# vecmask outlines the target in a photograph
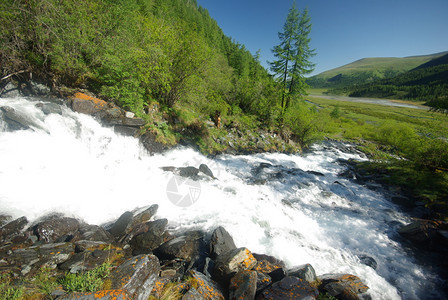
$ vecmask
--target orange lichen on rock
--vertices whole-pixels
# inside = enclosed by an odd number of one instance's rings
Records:
[[[260,262],[259,260],[254,270],[266,274],[283,267],[282,266],[278,264],[274,264],[266,260],[261,260]]]
[[[125,290],[104,290],[96,292],[93,295],[95,299],[102,299],[107,297],[107,299],[116,300],[131,300],[131,299],[128,294]]]
[[[106,106],[107,104],[107,102],[98,98],[96,98],[80,92],[78,92],[74,94],[73,99],[78,99],[82,100],[91,101],[97,106],[101,108]]]
[[[245,249],[246,258],[242,261],[243,270],[244,269],[249,269],[253,268],[253,267],[257,262],[257,261],[250,251],[247,249]]]

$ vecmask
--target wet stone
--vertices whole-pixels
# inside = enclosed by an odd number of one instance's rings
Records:
[[[309,264],[305,264],[303,265],[297,266],[287,271],[288,276],[291,276],[299,278],[305,280],[309,282],[313,282],[317,280],[317,277],[314,268]]]
[[[295,299],[304,299],[309,300],[316,299],[319,294],[318,290],[310,285],[307,281],[294,277],[288,276],[280,281],[273,284],[269,287],[264,290],[257,298],[258,299],[282,300]]]
[[[231,250],[237,249],[236,248],[233,238],[224,228],[220,226],[214,230],[211,237],[210,246],[210,253],[212,258],[215,258],[221,254]]]
[[[235,274],[230,281],[229,290],[229,299],[254,299],[256,294],[257,286],[257,280],[258,276],[256,271],[244,270]]]
[[[140,300],[147,300],[151,292],[158,277],[160,269],[159,261],[155,255],[140,255],[132,258],[123,263],[111,273],[112,288],[126,290],[133,299]]]

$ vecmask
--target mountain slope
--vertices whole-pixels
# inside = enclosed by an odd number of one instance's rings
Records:
[[[448,53],[448,52],[443,52],[429,55],[415,56],[400,58],[389,57],[367,58],[361,59],[343,66],[330,70],[321,73],[308,79],[307,81],[310,86],[316,88],[343,88],[349,86],[363,84],[375,81],[376,80],[390,78],[411,70],[443,56]]]
[[[448,54],[444,55],[419,66],[411,70],[388,79],[379,80],[372,83],[353,87],[347,89],[351,90],[350,96],[359,97],[371,97],[407,99],[413,99],[427,101],[446,102],[448,98]]]

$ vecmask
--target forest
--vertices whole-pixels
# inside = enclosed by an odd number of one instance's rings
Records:
[[[0,45],[1,77],[15,74],[17,78],[25,80],[30,76],[50,85],[60,92],[68,92],[78,89],[85,89],[104,99],[112,101],[144,118],[151,118],[145,112],[155,104],[160,106],[163,113],[188,116],[187,124],[196,120],[196,132],[201,132],[202,124],[217,112],[230,122],[236,118],[244,125],[259,125],[269,130],[277,130],[280,126],[282,131],[291,135],[300,130],[295,124],[288,123],[292,118],[281,109],[279,85],[269,73],[261,66],[258,53],[253,55],[241,44],[226,36],[204,8],[200,7],[195,0],[83,0],[79,1],[37,0],[4,0],[0,5]],[[167,142],[178,138],[169,123],[164,125],[162,135],[168,136]],[[291,109],[297,109],[297,105],[305,106],[304,115],[312,114],[312,108],[303,102],[297,101],[296,105],[291,105]],[[151,129],[156,131],[161,128],[160,124]]]

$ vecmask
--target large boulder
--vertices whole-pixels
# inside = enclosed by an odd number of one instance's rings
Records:
[[[446,227],[443,223],[439,221],[435,221],[420,219],[416,219],[415,221],[405,226],[401,227],[398,231],[399,234],[410,241],[416,244],[423,245],[428,245],[435,241],[436,238],[438,238],[438,231],[442,230]]]
[[[145,228],[145,232],[142,233],[135,236],[130,240],[130,244],[133,248],[135,252],[140,254],[145,253],[151,253],[155,249],[159,247],[164,241],[164,235],[165,229],[168,223],[168,219],[159,219],[159,220],[148,222]]]
[[[28,221],[26,217],[22,217],[17,219],[10,222],[8,222],[3,226],[0,229],[0,241],[2,242],[9,241],[12,239],[22,231],[28,223]]]
[[[356,294],[361,294],[366,292],[370,288],[362,282],[360,278],[354,275],[348,274],[325,274],[318,277],[321,282],[320,288],[326,292],[330,295],[336,297],[347,298],[351,295]]]
[[[133,213],[129,211],[123,213],[112,226],[112,227],[108,229],[109,233],[111,233],[117,240],[121,238],[126,232],[126,230],[128,226],[131,222],[133,217]]]
[[[96,241],[100,241],[106,243],[111,243],[114,241],[114,237],[107,231],[102,227],[101,226],[84,224],[80,224],[79,229],[79,236],[78,240]]]
[[[296,277],[307,281],[311,283],[312,282],[316,282],[317,278],[314,268],[309,264],[305,264],[303,265],[297,266],[292,268],[292,269],[287,270],[287,275],[290,276]]]
[[[107,102],[103,100],[96,98],[80,92],[76,92],[71,99],[71,108],[76,112],[85,114],[92,115],[108,110],[110,108]]]
[[[263,299],[278,300],[310,300],[317,299],[319,293],[317,289],[313,287],[306,281],[302,279],[295,277],[288,276],[284,278],[280,281],[273,284],[269,287],[264,290],[257,298],[261,300]]]
[[[222,254],[217,257],[216,263],[214,271],[214,275],[219,281],[225,282],[235,275],[238,271],[249,270],[253,269],[256,265],[257,261],[253,255],[248,249],[243,247],[244,248],[239,248],[228,251]]]
[[[129,259],[112,272],[111,277],[112,285],[112,289],[124,290],[129,294],[132,299],[139,300],[147,300],[153,288],[159,273],[160,269],[159,261],[155,255],[140,255]]]
[[[141,136],[140,140],[146,150],[152,155],[163,152],[169,148],[167,145],[157,141],[157,136],[151,132],[147,132]]]
[[[220,226],[213,231],[210,242],[210,254],[212,258],[215,258],[220,255],[228,251],[236,249],[236,247],[234,241],[232,237],[227,231],[226,229],[221,226]]]
[[[48,220],[39,223],[32,228],[34,232],[40,241],[43,241],[47,243],[51,243],[61,238],[68,236],[72,236],[78,231],[79,227],[79,222],[77,219],[65,217],[60,217]],[[67,238],[63,239],[67,241]]]
[[[8,106],[2,106],[0,109],[2,116],[0,116],[8,126],[8,130],[13,131],[20,130],[24,130],[32,128],[44,130],[41,125],[40,125],[35,122],[30,118],[22,113],[18,112],[13,108]]]
[[[171,259],[180,258],[185,260],[190,261],[194,260],[200,257],[205,248],[205,244],[203,240],[203,233],[198,231],[191,231],[176,237],[175,238],[164,243],[153,252],[162,259]]]
[[[257,263],[254,269],[258,272],[263,273],[269,276],[273,283],[282,280],[286,275],[286,268],[284,262],[272,256],[261,254],[257,254],[255,253],[253,254],[257,261]]]
[[[207,277],[203,274],[199,272],[193,270],[189,272],[189,277],[190,275],[194,283],[194,287],[181,299],[208,300],[223,300],[225,299],[223,294],[219,288],[217,283]]]
[[[231,278],[229,288],[229,299],[254,299],[256,294],[257,286],[257,280],[258,276],[256,271],[246,270],[242,270],[237,273]]]

